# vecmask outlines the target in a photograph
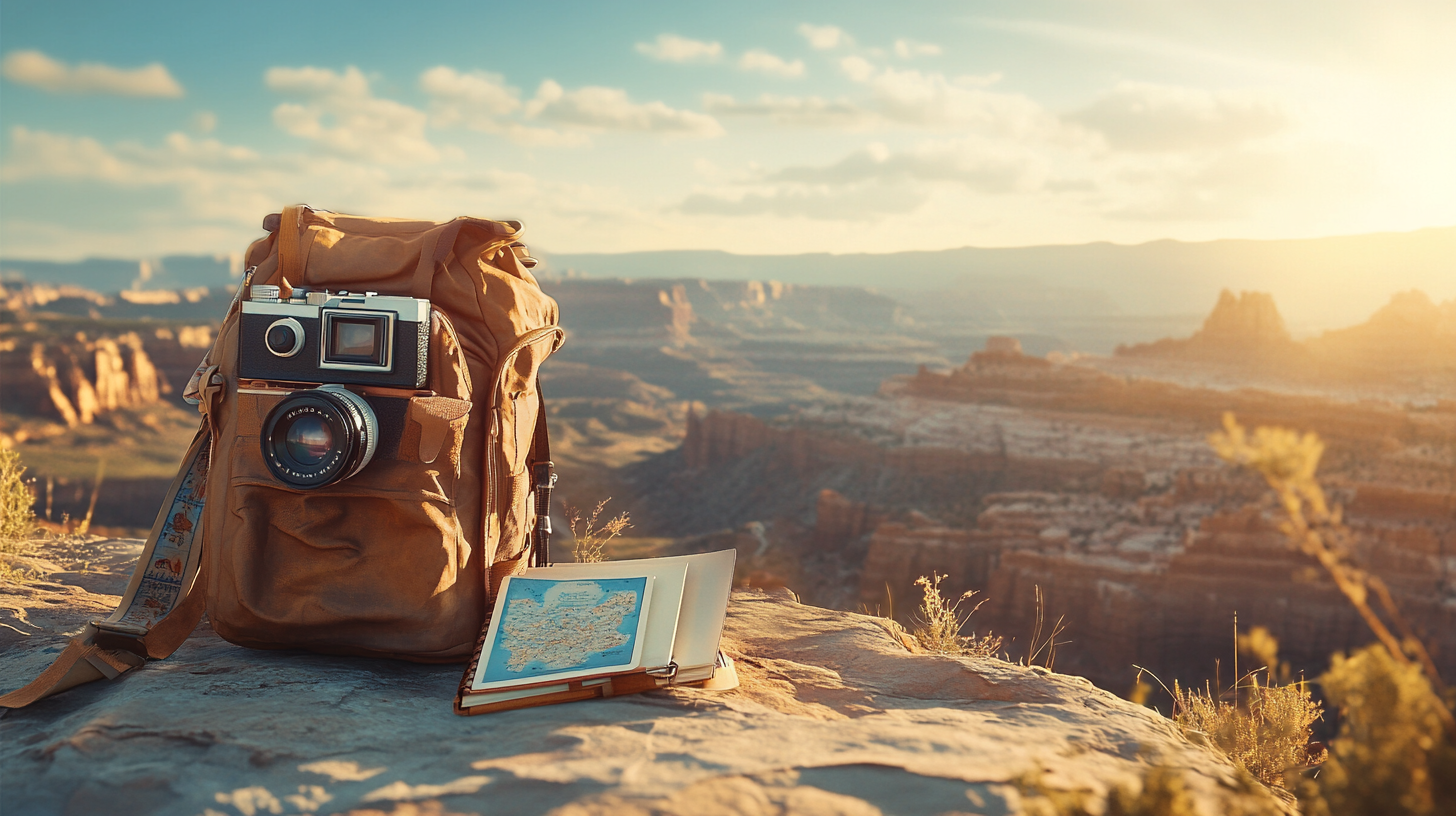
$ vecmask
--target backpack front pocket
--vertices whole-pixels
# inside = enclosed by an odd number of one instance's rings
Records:
[[[461,585],[458,579],[470,552],[455,511],[455,490],[469,402],[440,397],[414,397],[401,407],[402,427],[365,467],[350,478],[316,489],[298,489],[281,482],[266,464],[260,437],[244,433],[262,427],[278,396],[239,393],[240,419],[231,464],[218,590],[213,600],[223,608],[216,627],[224,637],[249,646],[283,645],[337,651],[422,657],[446,653],[473,640],[478,626],[480,587]],[[242,418],[250,413],[261,418],[255,426]]]

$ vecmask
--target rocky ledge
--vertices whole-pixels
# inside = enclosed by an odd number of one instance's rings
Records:
[[[0,719],[0,760],[6,814],[387,814],[416,816],[477,813],[800,814],[1014,814],[1027,809],[1021,789],[1030,778],[1047,788],[1104,791],[1111,785],[1136,786],[1152,766],[1175,769],[1208,816],[1237,810],[1239,778],[1227,761],[1182,739],[1168,720],[1072,677],[991,660],[910,653],[876,618],[802,605],[782,589],[777,595],[745,590],[732,597],[724,643],[739,665],[742,686],[730,692],[675,690],[465,718],[452,714],[450,702],[461,668],[243,649],[221,640],[204,623],[174,656],[112,682],[91,683]],[[59,565],[40,583],[0,586],[0,614],[9,637],[0,642],[0,692],[18,687],[42,670],[70,632],[116,600],[138,543],[94,542],[95,558]]]

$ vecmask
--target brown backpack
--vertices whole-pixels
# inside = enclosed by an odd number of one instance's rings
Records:
[[[461,218],[442,223],[347,216],[297,206],[263,220],[269,235],[251,244],[244,261],[249,270],[210,350],[188,390],[203,416],[202,425],[169,491],[120,605],[110,617],[90,623],[39,679],[0,698],[0,707],[16,708],[87,681],[112,677],[174,652],[206,612],[216,633],[237,645],[391,657],[426,662],[464,661],[470,654],[502,578],[548,558],[550,490],[554,482],[537,370],[563,341],[556,304],[536,284],[518,223]]]

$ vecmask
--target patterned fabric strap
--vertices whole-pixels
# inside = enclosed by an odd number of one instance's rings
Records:
[[[184,642],[198,623],[205,608],[206,583],[202,570],[202,538],[200,534],[210,454],[210,437],[204,424],[193,440],[179,473],[173,480],[118,608],[107,619],[92,621],[70,641],[52,665],[30,684],[0,697],[0,708],[19,708],[72,687],[104,678],[113,679],[151,659],[165,658]]]

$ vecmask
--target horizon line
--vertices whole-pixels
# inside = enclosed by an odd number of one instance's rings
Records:
[[[996,251],[1105,246],[1132,248],[1161,244],[1180,244],[1192,246],[1220,243],[1286,243],[1389,236],[1406,236],[1435,231],[1456,231],[1456,224],[1423,226],[1407,230],[1391,230],[1286,238],[1240,238],[1228,237],[1194,241],[1172,238],[1160,238],[1134,243],[1123,243],[1107,240],[1066,243],[1028,244],[1008,246],[981,246],[969,244],[935,249],[910,249],[885,252],[852,252],[840,253],[819,251],[792,253],[744,253],[714,248],[628,250],[615,252],[584,251],[559,253],[543,249],[536,250],[547,260],[553,256],[594,256],[615,257],[631,255],[677,253],[713,253],[746,258],[784,258],[818,256],[838,257],[885,256],[921,253],[937,253],[970,250]],[[68,259],[0,256],[0,264],[13,262],[30,263],[70,264],[91,261],[135,262],[158,260],[169,257],[202,257],[223,258],[240,251],[228,252],[176,252],[163,255],[139,256],[84,256]]]

